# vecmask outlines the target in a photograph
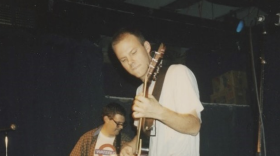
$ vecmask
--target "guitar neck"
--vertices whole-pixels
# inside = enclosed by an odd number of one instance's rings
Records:
[[[146,98],[148,95],[148,91],[151,80],[151,79],[155,80],[158,73],[158,70],[161,64],[160,62],[166,49],[164,44],[161,43],[157,52],[155,52],[155,54],[150,63],[145,78],[143,86],[143,94]],[[149,119],[141,118],[139,120],[137,132],[136,152],[137,156],[140,156],[141,154],[142,147],[143,141],[141,138],[142,131],[143,131],[144,135],[149,137],[151,129],[152,123],[153,123],[153,119]],[[143,151],[145,153],[149,153],[144,151]],[[146,124],[146,120],[148,124]],[[155,70],[156,68],[157,70]]]
[[[142,127],[143,125],[143,121],[145,120],[144,118],[140,118],[139,120],[137,132],[137,136],[136,149],[137,149],[136,152],[137,156],[140,155],[141,152],[140,152],[142,145],[142,140],[140,139]],[[147,75],[143,84],[143,94],[146,98],[148,96],[148,92],[147,94],[148,90],[147,91],[148,87],[148,84]]]

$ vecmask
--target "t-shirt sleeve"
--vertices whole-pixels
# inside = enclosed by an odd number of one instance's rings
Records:
[[[181,113],[187,113],[195,109],[200,119],[200,112],[204,109],[201,103],[199,95],[198,85],[195,76],[191,70],[187,67],[183,65],[171,65],[169,71],[168,76],[172,78],[169,78],[169,80],[174,81],[170,83],[172,83],[172,92],[174,95],[175,106],[176,112]]]

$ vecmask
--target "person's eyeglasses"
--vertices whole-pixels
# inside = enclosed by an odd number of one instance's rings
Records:
[[[120,123],[114,120],[115,119],[109,119],[113,121],[114,121],[118,128],[120,126],[125,127],[126,125],[126,123]]]

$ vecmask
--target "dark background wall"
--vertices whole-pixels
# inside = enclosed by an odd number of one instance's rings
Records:
[[[9,151],[9,155],[67,155],[74,144],[73,139],[77,139],[81,132],[89,129],[100,123],[100,109],[104,104],[104,99],[102,66],[103,62],[101,50],[88,40],[79,40],[54,34],[34,35],[34,33],[21,29],[5,28],[1,28],[1,82],[1,102],[0,109],[1,127],[8,126],[13,122],[18,126],[16,132],[10,132]],[[0,148],[1,155],[4,155],[4,148]],[[4,147],[4,142],[1,140],[1,147]],[[2,132],[0,137],[4,139]]]
[[[174,55],[175,51],[167,50],[166,61],[174,62],[178,59],[192,69],[197,78],[202,102],[205,108],[202,114],[201,145],[201,155],[221,156],[226,155],[255,155],[257,138],[257,129],[258,113],[253,81],[251,51],[255,54],[254,58],[257,78],[259,84],[261,69],[258,57],[264,54],[267,61],[264,70],[264,91],[263,106],[267,148],[267,155],[278,155],[279,139],[275,136],[279,131],[279,108],[278,104],[279,98],[279,73],[278,69],[279,53],[279,30],[273,28],[267,36],[262,36],[258,28],[253,29],[253,39],[250,43],[248,29],[238,35],[223,29],[213,28],[211,21],[201,22],[201,24],[209,24],[205,27],[194,26],[148,18],[141,16],[133,18],[120,14],[116,14],[106,13],[102,10],[87,12],[85,8],[74,10],[68,6],[61,5],[58,10],[53,9],[56,14],[41,15],[37,27],[29,29],[18,26],[0,26],[0,127],[7,127],[12,123],[17,124],[17,130],[9,132],[9,155],[58,155],[68,155],[79,137],[85,132],[101,124],[100,113],[101,108],[108,102],[116,99],[106,98],[106,95],[133,98],[139,81],[124,73],[116,63],[108,64],[103,62],[102,47],[97,46],[100,35],[110,36],[118,27],[128,25],[136,25],[140,27],[150,41],[156,44],[164,42],[169,46],[180,46],[188,48],[186,56]],[[210,97],[212,93],[211,78],[233,69],[247,71],[250,86],[248,91],[252,102],[247,105],[227,105],[210,103]],[[131,100],[119,101],[130,111]],[[5,155],[4,140],[0,144],[0,155]],[[130,124],[124,131],[133,136],[133,128]],[[0,132],[0,137],[4,138],[5,134]],[[253,52],[250,48],[251,42],[253,46]],[[101,23],[104,18],[107,24]],[[128,114],[129,122],[133,121]],[[80,14],[74,14],[80,10]]]
[[[277,30],[272,29],[270,34],[264,37],[264,46],[263,51],[267,64],[264,65],[264,89],[263,104],[264,122],[265,132],[267,151],[268,155],[279,155],[279,148],[280,143],[279,138],[280,124],[278,124],[280,120],[279,112],[280,108],[279,104],[280,98],[279,93],[280,95],[279,88],[280,84],[279,83],[280,74],[279,70],[280,48],[279,44],[280,38],[279,28],[275,29]]]

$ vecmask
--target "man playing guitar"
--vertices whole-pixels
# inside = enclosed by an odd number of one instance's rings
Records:
[[[149,156],[199,156],[199,134],[201,123],[201,119],[200,114],[203,108],[199,98],[199,92],[196,78],[190,69],[184,65],[178,64],[174,64],[169,67],[166,73],[165,79],[163,84],[160,99],[156,100],[152,93],[155,83],[153,80],[149,86],[147,95],[143,94],[143,84],[139,86],[132,107],[134,120],[145,118],[150,118],[154,119],[154,127],[151,133],[155,135],[150,137],[149,150]],[[143,36],[139,31],[134,29],[125,28],[120,30],[113,36],[112,43],[112,47],[117,58],[127,72],[145,82],[146,75],[148,74],[149,66],[152,59],[150,55],[151,49],[151,45]],[[128,156],[139,155],[137,144],[140,142],[136,135],[133,140],[122,147],[120,156]]]

